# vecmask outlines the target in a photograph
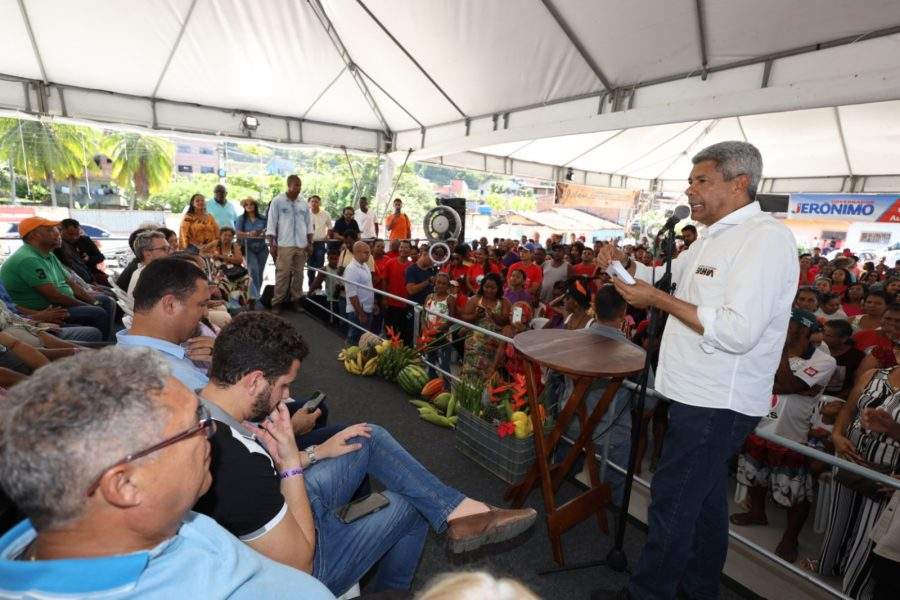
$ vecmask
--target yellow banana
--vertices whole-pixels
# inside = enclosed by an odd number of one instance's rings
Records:
[[[362,352],[361,352],[357,354],[357,366],[360,372],[361,372],[365,365],[364,360],[365,360]]]

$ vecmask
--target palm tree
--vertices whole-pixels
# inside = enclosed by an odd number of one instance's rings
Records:
[[[0,118],[0,159],[5,158],[11,162],[14,169],[33,179],[44,180],[49,188],[52,206],[57,207],[56,179],[80,178],[87,166],[85,158],[81,128],[75,126],[37,121],[18,120],[9,118]]]
[[[150,194],[164,191],[172,180],[174,148],[172,143],[162,138],[124,132],[114,132],[106,135],[103,142],[104,150],[113,163],[111,178],[121,187],[132,185],[134,191],[129,200],[129,208],[134,209],[135,197],[146,199]]]

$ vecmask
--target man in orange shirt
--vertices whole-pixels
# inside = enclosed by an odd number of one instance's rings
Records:
[[[394,199],[394,213],[386,217],[385,223],[389,233],[389,240],[407,240],[411,238],[411,224],[407,215],[402,212],[402,201],[399,197]]]
[[[525,289],[535,297],[539,294],[543,277],[543,272],[542,268],[534,263],[532,251],[523,246],[519,251],[520,261],[513,263],[508,270],[508,274],[516,269],[520,269],[524,272],[526,277],[525,284]]]

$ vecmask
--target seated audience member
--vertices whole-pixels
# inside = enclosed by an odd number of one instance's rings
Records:
[[[600,423],[596,426],[593,441],[597,449],[602,448],[608,435],[610,441],[608,458],[619,466],[627,466],[630,453],[632,420],[629,415],[633,392],[622,385],[616,393]],[[611,283],[600,287],[594,299],[593,307],[596,316],[594,321],[586,330],[602,337],[630,343],[623,332],[623,325],[626,313],[626,302]],[[585,398],[585,406],[589,414],[594,410],[602,397],[608,384],[609,379],[597,379],[592,384]],[[606,476],[611,488],[613,502],[618,505],[623,501],[624,476],[612,469],[606,469]],[[577,418],[570,423],[566,435],[574,440],[582,432]],[[574,388],[571,379],[566,378],[566,385],[561,397],[561,406],[569,398]],[[656,404],[655,396],[647,395],[645,402],[645,415],[650,416]],[[652,388],[654,379],[651,371],[648,385]]]
[[[429,525],[438,533],[446,531],[451,551],[462,552],[509,539],[528,529],[537,517],[534,509],[502,510],[468,498],[440,482],[403,449],[383,428],[363,423],[346,428],[323,443],[300,450],[284,402],[308,352],[306,343],[290,323],[270,313],[243,313],[216,338],[209,383],[198,394],[219,425],[211,441],[213,485],[194,508],[209,515],[256,550],[277,561],[312,573],[335,593],[344,593],[378,562],[375,590],[410,588]],[[367,473],[385,484],[390,505],[347,525],[338,517],[337,510],[347,503]]]
[[[49,363],[49,359],[35,348],[4,332],[0,332],[0,367],[24,374],[29,375],[35,370]]]
[[[82,261],[89,269],[93,277],[93,282],[110,288],[111,284],[106,273],[100,267],[106,258],[92,239],[84,233],[78,221],[74,219],[62,219],[61,224],[61,234],[64,241],[73,247]]]
[[[534,297],[529,291],[525,289],[525,284],[526,276],[524,272],[521,268],[511,268],[507,277],[507,286],[504,292],[504,298],[512,304],[520,301],[532,305],[534,301]]]
[[[37,312],[55,306],[63,307],[68,312],[65,323],[95,327],[101,332],[102,339],[107,340],[112,337],[116,306],[114,300],[108,296],[83,289],[67,273],[57,257],[51,252],[62,243],[57,222],[37,217],[31,217],[19,223],[19,232],[24,243],[0,266],[0,278],[15,304]]]
[[[123,291],[127,290],[130,284],[130,279],[134,272],[141,263],[139,258],[134,256],[116,278],[113,284]],[[145,231],[157,229],[150,225],[142,226],[132,232],[129,236],[128,246],[133,253],[134,243],[136,236]],[[174,248],[178,246],[171,246]]]
[[[101,332],[94,327],[63,325],[68,313],[64,308],[52,306],[40,311],[31,310],[26,308],[17,306],[9,295],[0,278],[0,303],[8,309],[9,320],[17,322],[13,317],[21,317],[26,324],[45,330],[55,337],[64,340],[85,343],[101,343]]]
[[[536,296],[540,293],[543,274],[543,269],[534,263],[532,251],[526,248],[519,249],[520,260],[509,266],[509,272],[519,268],[525,273],[525,282],[524,287],[532,296]]]
[[[211,360],[212,338],[205,336],[196,336],[200,320],[207,315],[210,294],[206,276],[195,263],[173,256],[154,261],[145,267],[140,280],[134,290],[134,315],[131,330],[119,332],[117,336],[119,345],[151,348],[167,361],[174,376],[191,389],[199,389],[207,383],[206,374],[191,361],[198,360],[207,362]],[[181,344],[187,344],[187,349]]]
[[[53,252],[60,261],[64,265],[88,284],[99,283],[105,285],[104,281],[95,281],[94,273],[85,261],[81,253],[76,246],[79,239],[83,237],[93,244],[91,240],[82,234],[79,223],[73,219],[63,219],[59,226],[62,242]],[[100,259],[98,263],[105,259],[94,244],[94,249],[99,255]]]
[[[864,353],[855,347],[852,338],[852,329],[847,321],[839,320],[835,320],[824,323],[824,341],[831,355],[836,361],[836,367],[834,373],[825,388],[825,394],[846,399],[854,384],[859,367],[865,357]]]
[[[804,286],[799,288],[796,293],[794,303],[794,307],[814,314],[819,310],[819,292],[813,287]]]
[[[140,260],[140,264],[135,270],[130,278],[126,293],[131,303],[133,309],[133,292],[144,268],[152,261],[167,256],[170,252],[170,247],[162,232],[151,230],[147,230],[142,232],[136,236],[132,247],[136,256]]]
[[[737,480],[748,487],[749,509],[746,513],[736,513],[730,516],[731,523],[741,526],[768,525],[765,510],[767,490],[771,491],[774,502],[788,509],[787,526],[775,551],[778,556],[789,562],[794,562],[798,554],[798,536],[808,516],[815,492],[813,479],[805,456],[750,433],[738,460]],[[835,369],[835,359],[814,346],[809,337],[819,326],[814,316],[806,311],[793,309],[780,364],[776,372],[773,390],[773,406],[769,414],[757,425],[757,430],[773,433],[798,443],[806,443],[817,404]]]
[[[268,559],[240,542],[209,517],[188,511],[211,484],[209,439],[216,425],[191,391],[171,376],[162,361],[149,352],[111,348],[52,364],[33,378],[14,387],[0,405],[2,432],[0,478],[9,497],[28,518],[0,537],[0,577],[4,598],[245,598],[333,598],[329,592],[311,576]]]
[[[415,596],[415,600],[462,600],[479,599],[502,600],[538,600],[540,599],[521,583],[513,579],[506,578],[498,579],[485,572],[460,572],[440,575],[436,577],[428,584],[427,588]]]
[[[207,319],[212,326],[217,329],[226,326],[231,320],[231,316],[226,307],[225,302],[221,297],[219,287],[211,273],[209,261],[203,257],[190,251],[180,251],[172,254],[171,256],[182,260],[187,260],[199,268],[207,279],[210,293],[210,300],[207,306]]]
[[[846,321],[850,318],[844,311],[841,306],[840,296],[833,292],[822,294],[819,299],[819,308],[814,313],[816,317],[827,321],[836,320],[842,320]]]

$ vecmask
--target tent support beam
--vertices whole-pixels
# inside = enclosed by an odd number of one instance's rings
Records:
[[[48,85],[48,79],[45,67],[33,30],[30,19],[28,15],[24,0],[18,0],[19,9],[32,47],[33,52],[41,74],[42,81],[44,85]]]
[[[703,5],[703,0],[695,0],[697,24],[698,26],[698,41],[700,53],[702,70],[701,73],[701,79],[705,81],[708,75],[708,58],[707,43]]]
[[[377,104],[359,70],[324,8],[319,0],[307,0],[314,13],[337,51],[341,59],[351,74],[359,89],[382,128],[382,131],[387,139],[391,138],[393,133],[390,127]]]
[[[847,148],[841,119],[838,107],[833,107],[833,112],[837,129],[842,150],[848,173],[852,179],[854,175],[850,160],[849,153]]]
[[[573,163],[577,160],[585,156],[628,130],[626,129],[622,129],[611,136],[605,139],[599,143],[562,164],[561,166],[567,168]]]
[[[822,50],[851,44],[857,42],[875,39],[900,33],[900,24],[873,31],[866,34],[845,37],[762,55],[750,58],[708,67],[707,72],[709,74],[735,69]],[[567,103],[592,98],[599,98],[605,92],[591,92],[582,94],[493,111],[489,113],[469,116],[471,120],[486,118],[499,113],[515,113]],[[693,70],[626,85],[622,85],[617,89],[625,89],[633,91],[644,88],[700,76],[700,72]],[[463,118],[429,125],[429,127],[442,127],[463,123]],[[397,133],[403,133],[410,130],[405,130]]]
[[[652,147],[629,162],[615,170],[615,173],[624,176],[621,172],[640,161],[668,143],[685,133],[700,123],[700,121],[694,121],[671,136]]]
[[[719,123],[721,119],[714,119],[686,148],[655,177],[653,181],[660,182],[664,174],[676,164],[683,156],[687,156],[688,154],[698,142],[710,133]]]
[[[419,126],[420,129],[425,127],[405,106],[398,101],[376,81],[361,67],[357,65],[357,68],[363,76],[367,79],[379,90],[386,96]]]
[[[613,87],[596,62],[578,37],[565,20],[562,15],[551,0],[541,0],[543,4],[574,48],[577,50],[583,59],[603,86],[606,91],[612,91]]]
[[[466,114],[450,97],[447,93],[412,55],[361,0],[357,0],[358,4],[389,38],[407,57],[454,108],[460,115],[464,119],[468,118]]]
[[[345,64],[335,77],[331,81],[317,96],[313,101],[301,115],[301,119],[306,117],[312,109],[319,101],[333,86],[341,76],[347,70],[347,65]]]
[[[176,52],[179,47],[184,34],[198,0],[192,0],[174,43],[167,57],[166,61],[154,87],[151,96],[156,97],[163,81],[167,73]]]

